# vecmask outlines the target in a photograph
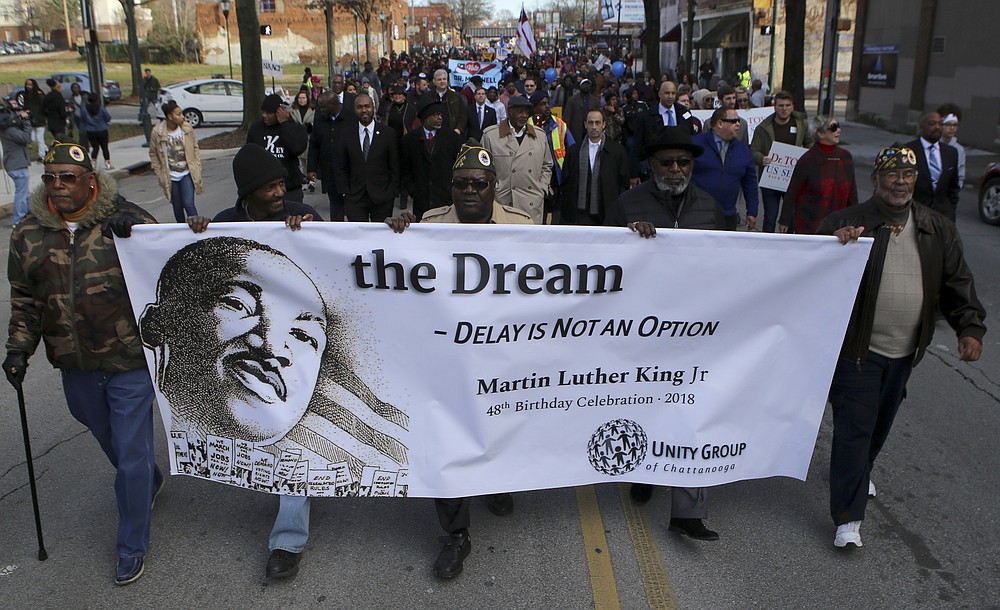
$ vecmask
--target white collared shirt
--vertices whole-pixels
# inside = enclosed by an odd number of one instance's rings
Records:
[[[596,143],[592,141],[588,137],[588,149],[590,165],[592,171],[595,163],[596,156],[602,144],[603,140]]]

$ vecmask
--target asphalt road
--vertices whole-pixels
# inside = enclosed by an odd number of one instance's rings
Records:
[[[112,586],[116,511],[112,489],[113,472],[89,434],[68,415],[57,375],[39,353],[32,359],[25,388],[49,560],[37,562],[33,521],[14,393],[0,383],[0,607],[127,607],[530,608],[651,607],[710,608],[997,608],[1000,588],[1000,516],[995,503],[1000,494],[1000,455],[995,446],[1000,434],[1000,229],[979,223],[971,190],[963,194],[958,223],[980,296],[990,314],[983,360],[974,364],[958,363],[954,335],[940,322],[934,345],[913,375],[893,433],[874,471],[879,495],[870,505],[862,532],[866,546],[848,554],[835,550],[826,501],[831,427],[828,413],[822,424],[807,482],[776,479],[736,483],[711,490],[709,525],[721,533],[720,542],[700,543],[668,533],[669,490],[660,490],[640,512],[621,500],[621,485],[596,487],[596,509],[589,501],[588,488],[517,493],[515,514],[496,519],[477,503],[473,511],[473,549],[464,574],[452,582],[437,581],[431,573],[439,532],[430,499],[321,500],[314,503],[311,538],[299,576],[287,583],[266,585],[263,578],[267,536],[278,502],[272,497],[182,477],[171,477],[154,513],[152,547],[143,579],[123,589]],[[235,190],[228,158],[205,165],[206,194],[199,197],[199,210],[208,216],[231,204]],[[122,180],[121,192],[167,222],[173,217],[151,174]],[[305,197],[328,217],[325,197],[316,192]],[[0,323],[10,317],[6,294],[1,295]],[[161,427],[157,428],[161,464],[166,464]],[[7,238],[0,234],[0,259],[6,258]]]

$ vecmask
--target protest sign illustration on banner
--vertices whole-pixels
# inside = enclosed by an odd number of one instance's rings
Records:
[[[194,242],[175,253],[161,270],[155,303],[148,304],[139,318],[140,337],[155,359],[155,385],[170,407],[170,439],[178,471],[265,491],[317,495],[386,495],[388,478],[393,480],[407,463],[407,449],[396,436],[409,425],[406,413],[382,401],[351,370],[345,343],[344,318],[335,314],[309,276],[282,252],[250,240],[232,237],[217,237]],[[288,281],[282,291],[267,287],[269,280],[283,275]],[[330,463],[325,470],[308,467],[309,457]]]

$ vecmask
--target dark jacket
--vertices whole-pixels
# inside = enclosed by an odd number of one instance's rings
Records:
[[[452,204],[451,193],[452,167],[464,142],[453,131],[442,128],[438,130],[434,139],[432,151],[428,152],[424,128],[411,130],[402,140],[400,163],[402,186],[413,199],[413,211],[419,220],[427,210]]]
[[[629,186],[629,176],[627,155],[622,145],[605,137],[605,142],[599,153],[600,161],[597,178],[599,192],[598,214],[592,221],[599,225],[603,225],[606,211]],[[563,167],[564,182],[562,188],[562,210],[560,224],[574,224],[578,222],[577,215],[585,212],[577,209],[580,189],[587,189],[587,175],[581,175],[580,164],[580,154],[589,155],[589,138],[582,142],[576,143],[569,148]]]
[[[459,129],[461,133],[459,134],[463,142],[466,140],[467,135],[468,121],[467,114],[468,110],[466,101],[462,96],[450,89],[445,94],[443,105],[443,120],[442,129]],[[440,95],[432,89],[423,95],[422,102],[429,98],[435,100],[440,100]]]
[[[372,202],[381,203],[393,200],[399,192],[400,178],[398,141],[392,128],[378,125],[373,121],[371,125],[374,129],[367,160],[363,157],[359,137],[358,122],[352,122],[339,129],[334,156],[335,172],[335,183],[340,194],[344,195],[346,201],[355,202],[363,200],[366,195]]]
[[[634,121],[635,127],[633,147],[630,151],[630,174],[632,178],[639,178],[643,175],[648,174],[648,168],[645,163],[645,157],[642,149],[645,145],[663,125],[663,118],[659,111],[660,105],[657,103],[645,111],[636,115]],[[678,126],[686,127],[692,135],[698,134],[701,125],[693,121],[693,116],[688,109],[681,105],[674,103],[674,115]]]
[[[933,336],[936,314],[939,309],[959,337],[967,336],[982,340],[986,330],[984,322],[986,314],[976,295],[972,274],[964,259],[962,244],[955,225],[943,215],[921,205],[912,205],[923,282],[923,303],[914,366],[920,361]],[[841,210],[828,216],[821,226],[818,233],[831,235],[836,229],[849,226],[866,228],[862,236],[875,238],[841,350],[841,357],[859,364],[866,360],[868,352],[885,258],[891,233],[878,210],[873,197],[864,203]]]
[[[721,230],[725,228],[725,223],[719,203],[707,192],[691,184],[681,196],[671,197],[665,192],[658,190],[653,180],[649,180],[623,193],[606,213],[604,225],[609,226],[625,226],[629,223],[641,221],[650,222],[659,228],[671,228],[713,230]]]
[[[958,178],[958,154],[956,149],[939,141],[937,146],[941,163],[941,171],[936,189],[934,188],[923,145],[919,138],[904,145],[914,150],[917,161],[918,174],[914,192],[913,199],[945,215],[954,222],[960,194],[960,190]]]
[[[496,110],[486,103],[483,108],[483,122],[482,126],[479,125],[477,105],[474,103],[468,106],[467,111],[468,118],[467,123],[467,137],[476,139],[477,141],[481,141],[482,135],[484,130],[489,127],[498,124]]]
[[[58,215],[49,208],[47,193],[42,184],[33,191],[29,204],[30,213],[12,231],[8,264],[8,276],[11,288],[11,315],[6,350],[33,354],[40,340],[44,340],[48,359],[54,367],[65,370],[120,372],[146,368],[146,362],[114,241],[101,233],[102,223],[108,216],[122,214],[134,216],[142,223],[156,223],[155,219],[140,207],[125,200],[110,175],[98,173],[99,194],[71,233]]]
[[[60,92],[53,89],[47,93],[43,99],[42,108],[46,121],[48,130],[53,133],[61,133],[65,131],[68,115],[65,100]]]
[[[32,140],[32,134],[30,125],[28,121],[17,118],[11,120],[4,125],[0,125],[0,145],[3,149],[2,164],[5,170],[10,171],[25,169],[31,165],[28,156],[28,145]]]
[[[313,216],[312,221],[322,221],[323,219],[319,213],[311,206],[300,202],[290,201],[285,201],[282,209],[279,213],[273,214],[260,221],[283,221],[290,216],[304,216],[310,214]],[[222,210],[213,218],[212,222],[248,222],[253,221],[248,214],[243,200],[239,199],[233,207]]]
[[[318,110],[314,120],[313,129],[309,139],[307,172],[317,172],[322,180],[322,192],[326,192],[334,187],[335,173],[334,152],[336,148],[336,140],[339,130],[345,126],[349,127],[355,125],[353,121],[345,119],[343,113],[331,118]],[[337,193],[336,188],[331,189]]]
[[[298,157],[306,151],[309,141],[309,135],[305,127],[290,119],[272,126],[267,125],[261,120],[251,125],[248,131],[246,143],[254,143],[263,147],[275,157],[281,161],[288,173],[285,183],[287,191],[302,190],[302,177],[299,167]]]

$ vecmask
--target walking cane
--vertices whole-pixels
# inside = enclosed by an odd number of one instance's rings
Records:
[[[16,388],[22,426],[23,438],[25,449],[27,466],[30,485],[38,545],[38,561],[44,561],[47,559],[47,553],[44,547],[37,492],[31,451],[30,446],[29,434],[23,389],[22,385],[18,382]]]

